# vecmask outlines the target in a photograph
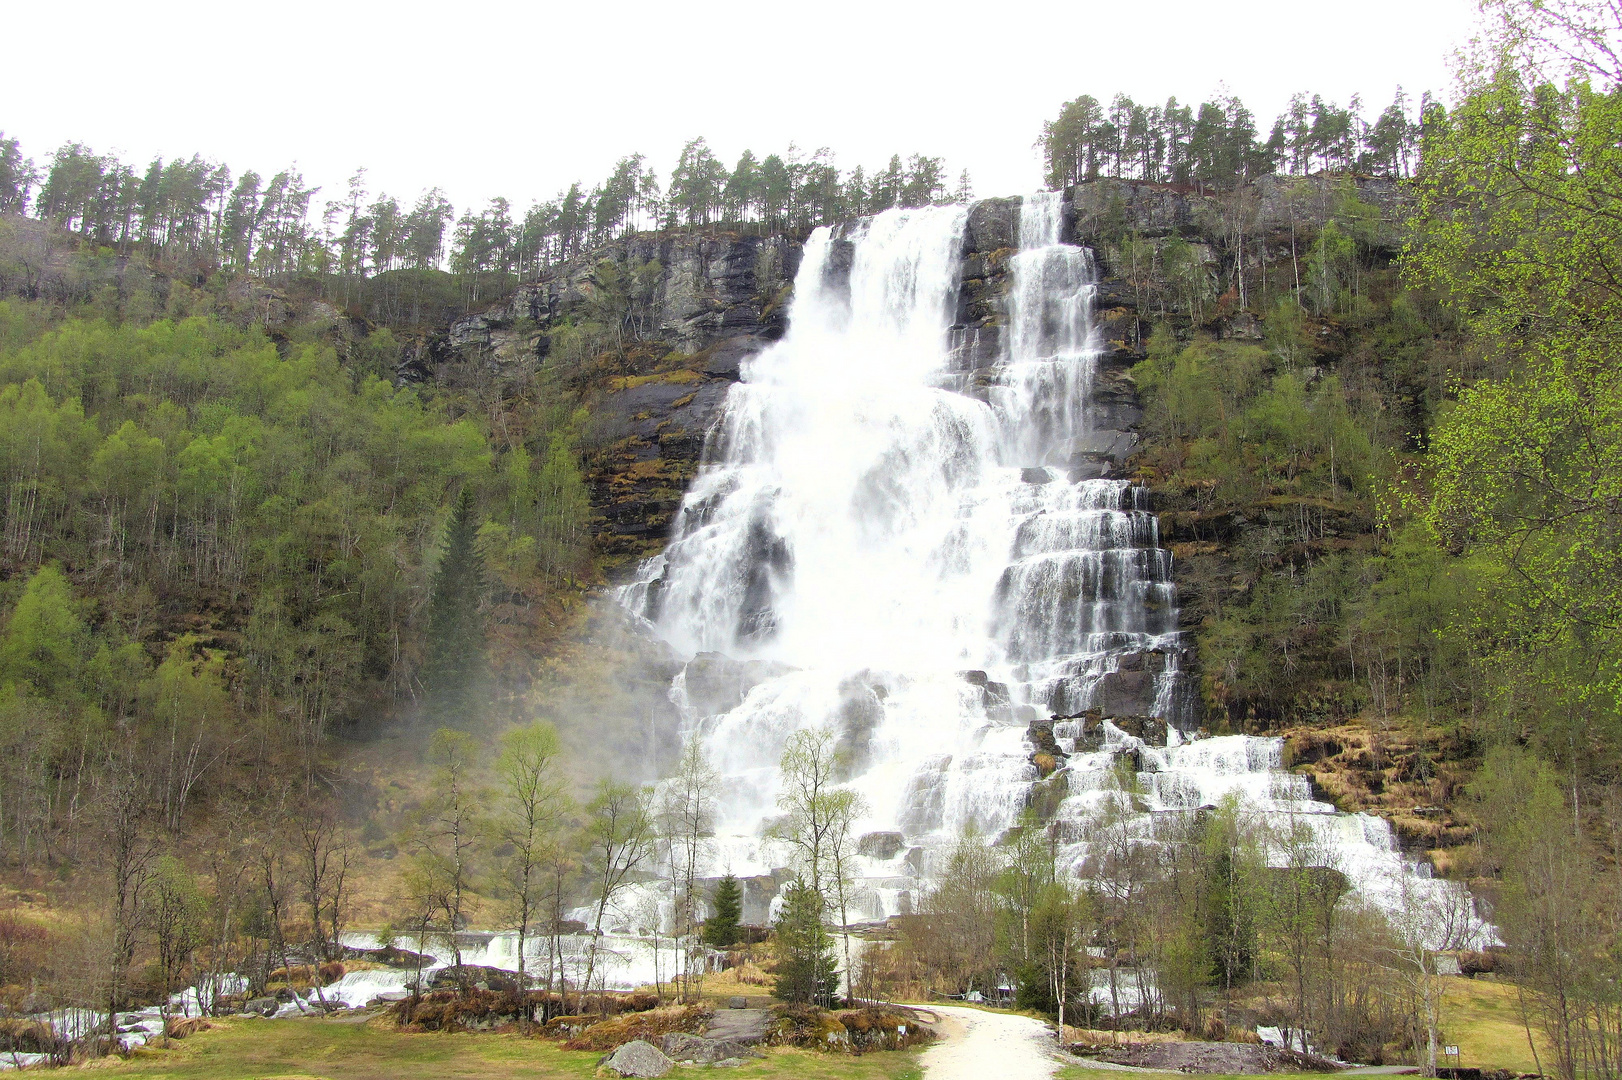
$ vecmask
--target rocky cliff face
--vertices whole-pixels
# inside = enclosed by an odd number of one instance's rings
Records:
[[[676,234],[631,237],[556,268],[494,307],[456,321],[416,377],[454,380],[471,364],[518,376],[549,360],[581,387],[592,411],[583,445],[594,510],[599,516],[597,549],[612,567],[632,563],[662,546],[686,485],[698,467],[705,439],[743,359],[782,335],[788,298],[803,246],[798,237]],[[595,350],[592,358],[572,354]]]
[[[1090,246],[1098,256],[1100,273],[1097,318],[1126,410],[1127,431],[1138,446],[1136,394],[1129,367],[1143,358],[1152,323],[1161,320],[1181,339],[1200,331],[1215,338],[1261,344],[1263,326],[1239,301],[1230,284],[1236,264],[1305,274],[1312,238],[1336,205],[1351,196],[1374,211],[1363,238],[1373,256],[1388,261],[1399,252],[1404,194],[1393,178],[1284,178],[1268,176],[1236,194],[1205,194],[1185,187],[1120,180],[1099,180],[1073,189],[1070,207],[1074,242]],[[1146,475],[1160,519],[1161,541],[1173,551],[1182,627],[1191,633],[1270,572],[1302,570],[1329,553],[1372,545],[1375,522],[1355,506],[1269,495],[1242,507],[1209,505],[1201,492],[1171,489]],[[1320,378],[1346,351],[1342,327],[1325,320],[1314,327],[1313,362],[1304,369],[1308,379]],[[1175,246],[1195,287],[1175,286],[1164,279],[1167,257]]]
[[[455,322],[419,375],[453,380],[471,364],[518,374],[550,360],[585,384],[592,415],[584,442],[600,552],[610,570],[625,568],[661,547],[742,360],[782,335],[803,237],[717,234],[636,236],[557,268],[495,307]],[[1287,181],[1267,177],[1238,194],[1215,195],[1163,184],[1101,179],[1070,191],[1063,239],[1092,247],[1100,269],[1095,321],[1105,350],[1091,391],[1096,429],[1070,456],[1083,476],[1133,475],[1142,413],[1130,369],[1144,357],[1151,321],[1164,321],[1182,336],[1197,330],[1222,338],[1261,340],[1261,327],[1236,299],[1216,295],[1238,261],[1300,260],[1302,240],[1330,203],[1350,192],[1379,211],[1372,242],[1395,251],[1400,192],[1392,180]],[[957,313],[951,332],[962,392],[983,396],[1002,350],[1012,256],[1018,251],[1019,198],[981,200],[971,210],[965,232]],[[1284,528],[1301,508],[1282,504],[1210,511],[1176,492],[1155,491],[1164,540],[1174,550],[1185,628],[1195,628],[1219,600],[1213,589],[1249,572],[1234,555],[1248,531]],[[580,326],[618,323],[617,338],[593,367],[565,357]],[[1319,542],[1367,534],[1373,526],[1319,510]],[[1173,289],[1161,274],[1176,248],[1184,284]]]

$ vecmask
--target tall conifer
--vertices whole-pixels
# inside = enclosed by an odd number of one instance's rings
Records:
[[[446,530],[439,565],[434,575],[429,606],[422,681],[432,706],[448,717],[464,716],[472,709],[471,693],[483,671],[485,635],[481,605],[486,587],[485,568],[477,544],[478,524],[471,491],[464,487]]]

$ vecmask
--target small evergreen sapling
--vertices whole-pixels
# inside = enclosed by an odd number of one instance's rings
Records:
[[[729,873],[718,882],[712,894],[713,915],[705,921],[703,937],[705,944],[717,948],[725,948],[738,943],[742,900],[742,892],[736,877]]]
[[[806,1003],[831,1009],[839,990],[839,978],[833,943],[822,922],[825,901],[821,894],[805,882],[793,881],[787,887],[780,916],[775,926],[778,976],[772,993],[781,1000]]]

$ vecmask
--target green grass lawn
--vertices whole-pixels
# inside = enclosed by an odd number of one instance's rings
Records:
[[[1461,1064],[1466,1067],[1500,1068],[1518,1072],[1538,1071],[1520,1016],[1516,987],[1509,983],[1485,979],[1450,978],[1445,980],[1440,1026],[1444,1043],[1459,1046]],[[1551,1058],[1540,1037],[1539,1049],[1544,1067],[1549,1069]]]
[[[140,1050],[127,1061],[102,1066],[95,1071],[106,1076],[136,1076],[160,1080],[490,1080],[558,1080],[595,1076],[599,1053],[562,1051],[550,1042],[501,1034],[400,1033],[383,1026],[323,1019],[253,1020],[232,1018],[163,1049]],[[873,1052],[859,1057],[775,1048],[765,1057],[724,1073],[741,1078],[807,1078],[819,1080],[919,1080],[917,1050]]]

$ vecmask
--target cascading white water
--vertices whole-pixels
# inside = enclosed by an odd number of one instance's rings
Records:
[[[1095,281],[1089,252],[1059,242],[1063,207],[1056,194],[1026,200],[1009,304],[1008,347],[983,401],[952,390],[948,337],[966,209],[940,208],[887,212],[846,232],[819,229],[806,245],[787,338],[746,365],[665,553],[647,563],[621,599],[688,655],[709,652],[768,659],[785,669],[754,686],[740,705],[703,716],[677,691],[727,781],[719,818],[723,862],[739,874],[765,874],[777,859],[760,845],[760,825],[775,813],[778,759],[792,731],[832,724],[870,810],[864,831],[901,833],[911,846],[953,836],[969,823],[994,836],[1014,823],[1037,776],[1025,737],[1029,721],[1091,704],[1094,686],[1126,656],[1174,646],[1175,608],[1167,553],[1155,547],[1155,521],[1125,481],[1070,478],[1072,446],[1087,430],[1087,394],[1098,354],[1090,318]],[[863,916],[881,918],[901,905],[919,859],[872,859]],[[1177,678],[1173,660],[1159,678],[1168,685]]]
[[[1255,814],[1310,817],[1327,853],[1375,900],[1411,877],[1382,822],[1333,813],[1279,766],[1279,740],[1228,737],[1179,745],[1183,714],[1175,588],[1143,491],[1122,480],[1098,478],[1087,454],[1089,399],[1100,353],[1091,319],[1096,279],[1090,252],[1062,242],[1062,198],[1047,192],[1023,200],[1001,361],[990,373],[983,401],[966,393],[948,341],[966,208],[893,210],[844,230],[817,229],[805,246],[787,337],[745,365],[664,553],[646,562],[619,598],[693,661],[671,694],[723,777],[713,871],[766,876],[783,858],[762,838],[779,790],[778,762],[793,731],[827,725],[837,733],[853,786],[865,799],[863,882],[851,917],[875,920],[905,909],[938,850],[970,825],[993,838],[1016,822],[1038,778],[1027,727],[1050,720],[1070,759],[1057,780],[1070,786],[1057,816],[1071,866],[1086,871],[1086,832],[1110,801],[1137,817],[1129,828],[1154,843],[1157,815],[1197,809],[1230,792]],[[1078,751],[1076,715],[1124,687],[1140,696],[1137,709],[1170,721],[1170,748],[1150,748],[1111,725],[1103,748]],[[754,661],[750,678],[727,674],[737,692],[706,705],[693,699],[694,673],[730,663],[706,653]],[[1105,782],[1117,753],[1135,748],[1144,769],[1136,799]]]

